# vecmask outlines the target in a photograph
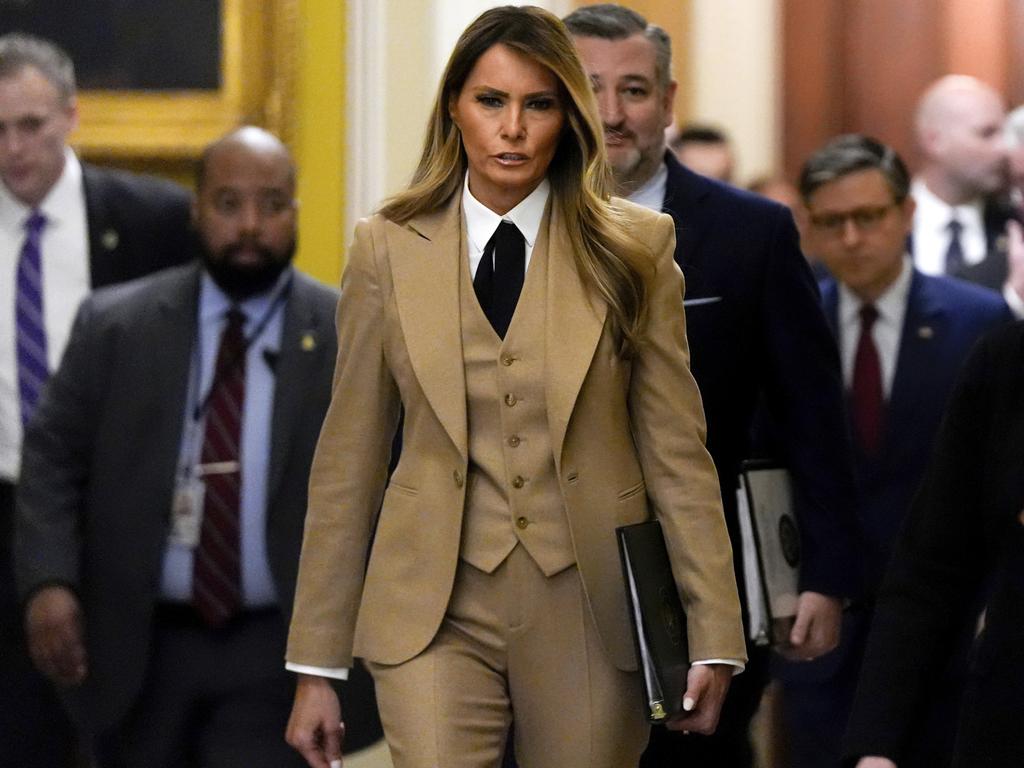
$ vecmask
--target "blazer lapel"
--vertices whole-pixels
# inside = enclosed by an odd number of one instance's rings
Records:
[[[434,412],[464,459],[468,460],[466,397],[459,297],[459,271],[462,259],[467,257],[462,222],[461,192],[454,195],[446,207],[431,214],[413,219],[405,225],[387,224],[386,235],[388,257],[392,273],[397,310],[409,357],[417,379]]]
[[[677,242],[676,255],[685,276],[689,280],[688,268],[692,266],[693,255],[698,251],[697,245],[704,237],[707,227],[711,220],[707,215],[701,215],[703,199],[711,190],[711,183],[705,178],[689,170],[679,162],[671,151],[666,150],[665,161],[668,173],[663,211],[671,216],[674,222]]]
[[[928,371],[934,370],[936,364],[933,358],[945,331],[944,309],[934,298],[916,269],[912,275],[888,408],[887,420],[890,426],[886,435],[886,448],[891,453],[897,448],[903,431],[900,426],[913,423],[913,415],[921,401],[920,392],[927,379]]]
[[[157,322],[153,335],[154,343],[152,348],[160,363],[153,363],[162,374],[150,378],[153,402],[169,404],[160,411],[168,417],[161,419],[153,426],[157,431],[152,444],[160,451],[167,470],[160,475],[167,479],[169,499],[175,477],[181,444],[183,418],[191,418],[185,412],[188,395],[189,379],[196,333],[199,286],[199,266],[195,265],[184,270],[179,285],[161,295],[157,303]]]
[[[271,435],[271,450],[267,491],[267,499],[273,501],[282,480],[295,428],[301,423],[299,415],[306,400],[306,390],[323,363],[322,358],[329,345],[325,341],[332,332],[329,326],[331,319],[318,316],[313,301],[307,297],[308,287],[303,277],[295,271],[290,295],[285,306],[272,414]]]
[[[550,217],[548,247],[548,277],[546,315],[546,400],[555,460],[560,472],[562,447],[575,403],[601,337],[607,311],[604,303],[591,301],[577,271],[573,247],[562,224],[559,206],[553,203]]]
[[[84,163],[82,165],[88,235],[88,243],[91,286],[95,288],[118,282],[118,276],[124,271],[120,246],[121,235],[111,212],[102,177],[96,174],[93,168]]]

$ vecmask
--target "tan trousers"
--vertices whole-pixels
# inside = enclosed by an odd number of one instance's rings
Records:
[[[500,765],[510,723],[515,719],[515,752],[519,768],[635,768],[647,742],[649,727],[641,715],[640,675],[619,671],[607,659],[586,605],[578,570],[574,566],[547,579],[519,544],[508,557],[491,575],[461,562],[447,614],[434,640],[422,653],[407,662],[393,666],[371,664],[382,721],[395,768],[495,768]]]

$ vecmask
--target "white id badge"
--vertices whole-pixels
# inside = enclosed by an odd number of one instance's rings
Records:
[[[205,486],[204,482],[198,477],[179,483],[174,495],[171,513],[171,529],[169,540],[172,545],[194,549],[199,543],[203,513]]]

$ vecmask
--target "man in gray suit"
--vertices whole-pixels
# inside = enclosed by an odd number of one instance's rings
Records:
[[[80,307],[63,361],[46,389],[25,437],[17,510],[15,561],[31,655],[39,669],[62,688],[75,720],[102,766],[288,766],[301,762],[282,740],[294,684],[281,662],[301,540],[310,460],[329,399],[336,342],[332,323],[337,294],[290,267],[297,234],[294,167],[285,146],[267,132],[251,127],[235,131],[206,148],[199,166],[193,220],[202,244],[202,262],[94,293]]]

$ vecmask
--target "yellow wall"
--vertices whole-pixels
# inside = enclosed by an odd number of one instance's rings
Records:
[[[302,270],[330,284],[338,284],[349,234],[344,232],[345,154],[345,23],[346,3],[338,0],[302,0],[300,4],[295,93],[295,130],[292,145],[298,167],[299,229],[299,248],[296,263]]]

